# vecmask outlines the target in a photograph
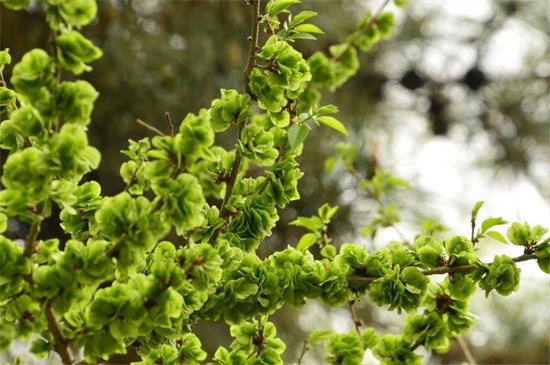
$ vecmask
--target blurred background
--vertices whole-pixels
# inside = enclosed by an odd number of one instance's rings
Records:
[[[479,219],[491,216],[550,227],[550,11],[548,1],[418,0],[405,10],[395,10],[399,25],[395,35],[360,56],[361,70],[346,85],[324,96],[323,102],[340,106],[339,120],[345,123],[352,136],[346,139],[325,128],[314,128],[307,139],[324,143],[306,143],[300,162],[305,175],[298,183],[302,199],[280,212],[281,218],[273,236],[260,248],[262,256],[296,243],[304,231],[286,224],[299,216],[313,215],[324,202],[341,206],[329,229],[335,243],[356,242],[372,250],[393,240],[413,240],[426,218],[449,228],[447,234],[470,235],[469,212],[476,201],[485,200]],[[245,66],[250,28],[249,8],[241,0],[135,0],[101,0],[97,21],[82,30],[105,54],[84,77],[100,92],[90,127],[91,144],[102,151],[102,165],[89,176],[102,184],[104,195],[115,195],[125,187],[118,173],[128,141],[152,135],[134,122],[138,118],[165,131],[164,112],[169,112],[173,121],[180,122],[187,113],[209,107],[221,88],[243,90],[242,71]],[[471,307],[480,320],[465,340],[478,364],[550,364],[550,280],[531,261],[520,265],[523,271],[520,291],[506,298],[477,292]],[[338,165],[327,175],[323,162],[335,153],[332,146],[349,141],[359,144],[359,157],[354,166],[361,175],[371,177],[375,168],[387,170],[410,183],[413,189],[394,192],[382,204],[399,206],[401,223],[378,232],[375,237],[364,237],[361,229],[375,219],[379,204],[355,189],[355,180]],[[318,42],[299,41],[295,45],[306,57],[344,40],[367,9],[377,10],[383,1],[365,0],[304,0],[301,6],[319,12],[313,22],[325,31]],[[295,363],[310,330],[332,327],[345,333],[354,327],[347,308],[332,310],[314,301],[300,311],[284,308],[273,316],[282,339],[287,343],[286,362]],[[0,6],[0,49],[9,48],[14,63],[4,70],[5,79],[24,53],[34,47],[46,48],[48,36],[42,8],[34,2],[28,12],[11,12]],[[399,331],[403,318],[371,305],[367,296],[356,306],[359,318],[382,333]],[[205,349],[212,355],[217,347],[231,342],[226,324],[199,324],[197,328]],[[427,364],[458,364],[466,360],[462,349],[455,343],[447,355],[427,354]],[[521,256],[521,250],[484,240],[480,248],[482,257],[490,261],[495,253]],[[61,236],[58,222],[52,220],[43,226],[42,237]],[[15,346],[0,356],[5,362],[26,354],[25,346]],[[9,231],[13,237],[24,237],[28,228],[10,220]],[[303,359],[303,364],[324,363],[316,348]],[[230,148],[235,140],[217,141]],[[124,363],[127,359],[117,358],[110,363]],[[53,357],[40,363],[56,364]],[[377,363],[366,354],[366,363]]]

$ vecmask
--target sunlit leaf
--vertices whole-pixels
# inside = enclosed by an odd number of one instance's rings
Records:
[[[317,242],[317,235],[313,233],[305,233],[301,238],[298,243],[296,248],[303,251],[306,250]]]
[[[347,130],[343,124],[338,120],[335,118],[328,116],[323,116],[316,119],[321,123],[324,124],[333,129],[347,136],[349,136],[349,134]]]
[[[304,23],[299,25],[294,28],[297,32],[311,33],[318,34],[324,34],[324,31],[317,26],[313,24],[308,23]]]
[[[292,19],[290,23],[290,27],[297,25],[308,19],[315,17],[318,13],[314,11],[303,11],[292,17]]]

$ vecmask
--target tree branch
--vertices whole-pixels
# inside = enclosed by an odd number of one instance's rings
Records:
[[[246,3],[253,5],[252,18],[252,34],[250,38],[250,47],[247,65],[243,73],[243,80],[246,93],[252,96],[249,84],[249,78],[251,73],[255,66],[256,55],[258,47],[260,14],[260,6],[261,0],[250,0]],[[228,215],[228,211],[226,207],[232,194],[240,168],[242,160],[242,155],[237,148],[235,155],[235,160],[226,185],[226,190],[224,198],[220,207],[220,217],[224,218]],[[210,243],[213,244],[219,235],[221,228],[217,229],[210,239]],[[238,138],[241,139],[241,133],[244,127],[244,123],[240,123],[239,126]]]
[[[308,340],[307,337],[304,341],[304,346],[303,344],[302,350],[298,359],[297,364],[297,365],[301,365],[302,363],[303,358],[310,347],[310,345]]]
[[[357,316],[355,308],[355,300],[352,300],[348,302],[348,304],[356,330],[359,336],[361,336],[361,332],[360,328],[363,324],[363,321]]]
[[[468,365],[476,365],[476,362],[467,344],[463,338],[462,336],[457,336],[457,341],[465,356],[468,363]]]
[[[474,271],[479,266],[473,265],[463,265],[461,266],[447,266],[421,271],[421,273],[427,276],[429,275],[450,274],[452,273],[457,274],[466,274]],[[348,284],[359,284],[370,283],[380,278],[381,277],[371,277],[353,276],[348,278]],[[536,259],[536,256],[533,254],[525,254],[511,259],[515,262],[519,262],[531,260]],[[491,263],[493,262],[484,264],[489,266],[493,264]]]
[[[54,348],[56,352],[61,358],[63,365],[74,365],[74,360],[69,348],[69,344],[63,335],[59,327],[56,319],[50,304],[48,304],[45,313],[48,325],[48,327],[54,338]]]
[[[243,79],[245,87],[245,92],[252,96],[251,90],[249,84],[249,78],[251,73],[255,66],[256,55],[258,48],[259,31],[260,15],[260,6],[261,0],[252,0],[249,2],[253,4],[252,19],[252,24],[249,53],[248,62],[246,67],[243,73]]]
[[[162,136],[166,135],[163,132],[151,125],[147,123],[140,119],[137,119],[136,122],[137,123],[142,126],[158,135]]]
[[[41,229],[41,222],[39,219],[39,221],[33,224],[30,228],[25,245],[24,256],[30,258],[34,249],[36,241]]]

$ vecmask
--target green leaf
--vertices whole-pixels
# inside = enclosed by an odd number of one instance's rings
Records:
[[[300,0],[271,0],[266,6],[266,12],[269,16],[273,17],[282,12],[292,5],[300,3]]]
[[[324,165],[324,170],[327,172],[329,172],[333,170],[334,166],[338,163],[338,159],[336,158],[332,157],[327,159],[326,158]]]
[[[57,55],[61,66],[77,75],[78,75],[85,71],[89,71],[93,68],[86,64],[99,58],[103,55],[102,51],[80,33],[76,31],[71,31],[60,35],[56,38],[57,46]]]
[[[304,141],[307,136],[309,132],[309,128],[305,125],[292,125],[288,130],[288,140],[290,144],[291,150],[292,151],[293,151]]]
[[[537,245],[537,247],[535,251],[535,256],[538,258],[546,258],[550,257],[550,237],[543,242]]]
[[[1,0],[0,2],[5,5],[8,9],[15,10],[23,10],[27,8],[30,4],[30,0]]]
[[[60,14],[67,23],[69,25],[80,27],[88,24],[96,17],[97,13],[97,2],[94,0],[80,0],[76,1],[68,1],[60,2],[58,9]]]
[[[339,112],[339,108],[337,106],[330,104],[319,107],[317,110],[315,110],[314,114],[332,114],[337,113]]]
[[[0,51],[0,72],[4,69],[5,65],[10,64],[11,62],[11,57],[9,54],[9,48],[4,49],[6,50]]]
[[[476,202],[472,210],[471,215],[473,220],[475,220],[480,209],[483,205],[484,203],[483,201],[480,201]]]
[[[53,346],[52,343],[41,338],[40,338],[33,340],[31,347],[29,351],[33,354],[38,358],[43,358],[49,355],[52,350],[53,350]]]
[[[499,217],[497,218],[489,218],[483,221],[481,227],[481,232],[483,233],[485,232],[489,229],[494,226],[501,225],[509,223],[503,219]]]
[[[508,244],[508,242],[504,236],[500,233],[496,231],[488,231],[490,232],[485,232],[485,236],[486,234],[489,238],[490,237],[495,240],[505,244]]]
[[[331,259],[335,257],[337,253],[337,250],[335,246],[331,245],[327,245],[323,247],[320,252],[322,256],[327,258]]]
[[[333,129],[347,136],[349,136],[349,134],[344,125],[339,121],[335,118],[328,116],[323,116],[316,119],[321,123],[324,124]]]
[[[308,19],[312,18],[318,15],[318,13],[314,11],[303,11],[297,14],[298,15],[293,16],[289,26],[292,28],[292,27],[301,23]]]
[[[314,345],[320,342],[320,341],[324,341],[329,339],[336,334],[331,330],[317,330],[311,332],[308,338],[308,342],[313,345]]]
[[[307,233],[302,236],[298,243],[296,248],[299,250],[304,251],[315,244],[317,241],[317,235],[314,233]]]
[[[406,8],[409,4],[409,0],[394,0],[394,3],[396,7],[401,8]]]
[[[301,39],[308,40],[316,40],[318,39],[314,36],[308,33],[295,33],[285,39],[290,40]]]
[[[299,217],[293,221],[289,223],[291,225],[303,227],[313,232],[315,232],[319,229],[321,228],[323,223],[322,224],[321,220],[317,217],[314,216],[310,218],[304,217]]]
[[[0,214],[0,233],[4,233],[7,229],[8,223],[8,218],[5,214],[1,213]]]
[[[323,30],[321,29],[317,26],[313,24],[308,23],[304,23],[299,25],[294,28],[295,31],[300,32],[309,33],[320,34],[324,34]]]
[[[539,225],[537,225],[531,229],[531,238],[532,242],[537,242],[544,237],[544,236],[548,231],[548,229],[543,227]]]
[[[486,296],[488,296],[489,292],[495,289],[500,295],[507,296],[519,290],[520,276],[521,271],[513,260],[509,257],[505,255],[495,256],[492,264],[489,268],[488,273],[482,277],[479,283],[480,288],[486,291]]]
[[[246,157],[257,164],[264,166],[273,165],[278,155],[278,151],[274,146],[274,137],[272,133],[255,124],[248,125],[242,130],[241,137],[238,143],[238,148],[245,158]]]
[[[329,203],[324,203],[318,210],[318,213],[320,218],[326,221],[330,220],[332,217],[337,211],[339,207],[338,206],[330,207]]]
[[[550,274],[550,257],[545,257],[547,258],[541,258],[536,260],[537,262],[537,264],[542,271],[547,274]]]
[[[528,223],[523,224],[515,222],[507,229],[507,236],[511,243],[515,245],[523,246],[531,243],[532,234],[531,229]]]

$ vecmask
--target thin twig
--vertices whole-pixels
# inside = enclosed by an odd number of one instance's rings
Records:
[[[378,20],[378,18],[382,13],[385,7],[389,4],[390,0],[385,0],[385,1],[371,18],[367,24],[365,26],[366,30],[367,29],[371,28],[374,23]]]
[[[297,365],[301,365],[303,358],[308,350],[309,346],[309,343],[307,337],[304,341],[304,346],[303,344],[302,350],[298,359],[297,364]]]
[[[470,351],[468,346],[464,339],[460,335],[458,338],[457,336],[457,341],[463,352],[469,365],[476,365],[476,362],[471,352]]]
[[[250,0],[246,3],[253,5],[252,18],[252,34],[250,38],[250,47],[247,65],[243,73],[243,80],[245,88],[247,94],[253,96],[249,84],[249,78],[251,73],[255,66],[256,55],[258,47],[260,14],[260,10],[261,0]],[[235,158],[232,169],[227,182],[225,195],[220,207],[219,217],[226,218],[229,212],[227,209],[227,205],[232,194],[241,165],[242,159],[242,155],[237,148],[235,155]],[[214,233],[210,239],[210,243],[214,243],[219,235],[221,228],[220,228],[214,232]],[[239,126],[238,138],[241,139],[241,133],[244,127],[245,123],[240,123]]]
[[[37,209],[38,221],[32,224],[26,239],[24,251],[24,256],[30,259],[35,249],[39,233],[40,233],[41,229],[43,204],[40,204]],[[24,279],[33,287],[33,267],[31,264],[31,269],[30,274],[24,275]]]
[[[252,0],[253,9],[252,14],[252,24],[249,53],[248,62],[246,67],[243,73],[243,79],[246,93],[252,96],[252,93],[249,84],[249,78],[251,73],[255,66],[256,55],[257,53],[258,47],[260,16],[260,6],[261,0]]]
[[[255,339],[254,340],[256,343],[257,347],[256,358],[260,359],[260,356],[264,350],[265,346],[265,340],[263,332],[264,332],[264,328],[263,325],[260,320],[259,322],[257,335]]]
[[[475,246],[476,240],[475,236],[476,218],[472,212],[471,223],[471,241]]]
[[[163,132],[149,124],[145,122],[140,119],[137,119],[136,122],[137,123],[149,130],[161,136],[164,136],[165,134]]]
[[[164,115],[167,122],[169,126],[170,136],[173,137],[174,135],[174,126],[171,119],[169,112],[166,112]]]
[[[349,306],[352,317],[357,332],[361,337],[361,332],[360,328],[363,324],[363,321],[357,316],[355,308],[355,300],[352,300],[348,302],[348,306]]]

